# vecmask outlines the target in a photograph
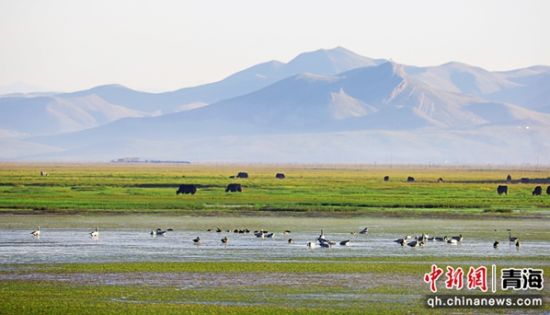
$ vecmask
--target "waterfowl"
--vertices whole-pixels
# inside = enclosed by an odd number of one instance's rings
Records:
[[[516,239],[515,244],[516,248],[518,248],[518,250],[520,246],[520,242],[519,239]]]
[[[456,242],[461,242],[463,240],[463,236],[464,235],[460,234],[457,236],[452,236],[451,239],[458,241]]]
[[[173,231],[173,228],[169,228],[165,231]]]
[[[437,241],[441,241],[446,242],[448,239],[448,237],[446,236],[442,237],[435,237],[436,242]]]
[[[263,238],[265,237],[265,233],[262,232],[264,231],[257,231],[253,233],[255,234],[254,235],[258,238]]]
[[[325,248],[330,248],[331,246],[331,244],[327,242],[322,242],[318,245],[320,245],[320,247]]]
[[[96,227],[95,230],[89,233],[92,238],[97,238],[99,235],[98,227]]]
[[[265,237],[269,238],[273,238],[274,234],[273,231],[272,233],[266,234],[265,233]]]
[[[156,235],[164,236],[165,236],[165,235],[167,231],[168,230],[164,230],[164,231],[160,228],[155,229],[157,230],[152,230],[150,234],[153,236],[158,236]]]
[[[496,240],[493,245],[493,246],[495,249],[498,248],[499,244],[498,240],[497,242]]]
[[[313,242],[307,242],[306,245],[308,248],[316,248],[317,246],[317,244]]]
[[[325,240],[325,237],[323,229],[321,229],[321,233],[318,238],[318,241]]]
[[[359,233],[362,234],[368,234],[368,227],[366,227],[362,229]]]
[[[293,243],[293,239],[291,238],[288,239],[288,244],[292,244]]]
[[[197,236],[194,240],[193,238],[193,242],[196,244],[199,244],[200,242],[200,237]]]
[[[413,240],[415,241],[412,241],[406,244],[409,246],[415,248],[413,247],[423,246],[423,242],[418,240]]]
[[[417,236],[415,238],[416,240],[424,242],[427,240],[427,235],[425,234],[421,234],[423,235]]]
[[[349,246],[350,240],[343,240],[345,241],[341,241],[339,244],[342,246]]]
[[[228,243],[228,239],[229,238],[225,237],[221,239],[221,241],[223,244],[227,244]]]
[[[393,241],[401,245],[402,246],[404,246],[406,244],[406,240],[402,238],[399,239],[397,239]]]
[[[32,231],[30,234],[34,237],[39,237],[41,232],[40,231],[40,225],[39,227],[38,225],[37,230]]]
[[[289,234],[292,232],[290,230],[286,230],[285,229],[284,234]]]
[[[218,227],[217,226],[216,231],[217,233],[221,233],[223,231]]]
[[[458,240],[453,238],[449,239],[448,238],[447,243],[453,245],[458,245]]]
[[[320,245],[327,244],[331,246],[336,244],[336,242],[335,241],[331,241],[326,239],[320,239],[318,240]]]
[[[511,229],[507,229],[507,230],[509,233],[509,241],[512,242],[516,242],[518,239],[518,237],[512,236],[511,231]]]

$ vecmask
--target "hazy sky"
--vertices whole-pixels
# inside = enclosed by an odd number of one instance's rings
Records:
[[[342,46],[369,57],[391,58],[396,62],[419,65],[441,64],[453,60],[481,66],[491,70],[509,69],[538,64],[550,65],[550,1],[465,0],[457,1],[431,0],[330,1],[318,0],[291,0],[261,1],[257,0],[183,1],[96,0],[92,1],[64,0],[0,0],[0,88],[22,82],[42,89],[64,91],[81,89],[105,83],[119,83],[133,88],[155,91],[169,90],[218,80],[234,72],[257,63],[274,59],[286,62],[300,52]]]

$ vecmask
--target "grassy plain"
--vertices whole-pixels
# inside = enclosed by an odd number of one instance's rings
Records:
[[[203,229],[217,225],[222,215],[226,224],[246,224],[256,227],[260,221],[270,229],[281,231],[289,226],[292,230],[315,231],[330,219],[334,231],[345,232],[357,218],[368,217],[369,226],[384,232],[398,234],[421,228],[431,234],[452,216],[454,228],[482,239],[492,240],[495,229],[505,231],[509,226],[521,232],[522,240],[548,241],[550,237],[547,227],[550,209],[550,196],[531,196],[534,184],[510,184],[509,196],[497,196],[496,187],[509,173],[514,178],[550,178],[550,169],[523,169],[439,168],[368,166],[216,165],[0,164],[0,229],[25,228],[39,224],[53,228],[90,226],[92,222],[107,228],[144,228],[153,225]],[[546,252],[539,257],[410,257],[318,258],[304,257],[286,261],[123,262],[119,263],[43,264],[0,265],[0,314],[259,314],[401,314],[542,313],[550,311],[548,287],[543,291],[546,306],[536,309],[430,309],[423,305],[429,288],[421,280],[432,263],[462,267],[496,264],[501,268],[506,266],[543,268],[546,275],[550,273]],[[176,196],[175,191],[183,183],[198,184],[200,189],[196,195]],[[231,182],[243,183],[244,192],[239,194],[224,193],[224,187]],[[229,179],[239,171],[249,171],[250,179]],[[284,172],[288,177],[283,180],[274,179],[275,172]],[[406,176],[415,176],[416,183],[406,183]],[[50,176],[39,177],[40,170],[46,170]],[[277,220],[268,220],[273,215],[281,216]],[[283,216],[302,216],[299,220]],[[448,294],[470,292],[443,291]],[[439,177],[445,178],[443,183],[436,183]],[[390,175],[389,183],[381,180]],[[384,216],[400,216],[396,220]]]
[[[550,178],[550,169],[509,169],[443,168],[421,168],[417,167],[399,168],[369,166],[357,167],[241,165],[143,165],[106,164],[78,165],[0,164],[0,211],[21,213],[30,212],[56,213],[95,212],[115,212],[126,213],[153,212],[215,214],[248,211],[310,213],[333,215],[341,213],[351,214],[380,213],[391,215],[402,214],[405,208],[408,216],[419,212],[442,213],[453,212],[467,214],[491,213],[497,215],[537,215],[550,209],[550,196],[530,196],[535,184],[510,184],[508,196],[497,196],[495,187],[510,173],[515,180],[521,177],[538,178]],[[177,186],[183,183],[190,183],[199,185],[199,191],[194,195],[176,196]],[[231,182],[240,182],[244,187],[244,193],[224,193],[224,187]],[[250,179],[229,179],[241,170],[250,172]],[[274,179],[275,172],[284,172],[288,177],[283,180]],[[416,183],[406,183],[407,176],[415,177]],[[40,170],[46,170],[50,176],[39,177]],[[390,176],[389,183],[382,180],[385,175]],[[436,183],[439,177],[444,179],[444,183]]]
[[[366,258],[354,260],[327,260],[304,262],[245,262],[129,263],[42,265],[26,265],[10,266],[10,271],[0,271],[0,277],[7,272],[24,276],[26,280],[0,281],[0,313],[94,313],[107,314],[129,313],[217,313],[232,314],[253,313],[280,314],[309,314],[313,313],[334,314],[418,314],[431,313],[442,314],[450,311],[456,314],[469,313],[474,309],[433,310],[425,307],[425,296],[430,294],[427,286],[422,283],[422,275],[428,271],[430,264],[461,266],[466,270],[471,265],[486,265],[487,261],[473,257],[446,259],[431,257],[419,257],[404,261],[398,258]],[[520,259],[507,259],[506,262],[491,261],[498,264],[499,268],[526,263]],[[548,311],[548,305],[541,308],[520,310],[524,314]],[[219,286],[215,279],[231,279],[233,286]],[[486,313],[502,312],[507,314],[511,309],[486,309]],[[453,294],[457,291],[442,289],[439,282],[441,293]],[[276,278],[276,284],[266,284],[263,280]],[[176,285],[173,280],[183,275],[183,280]],[[548,289],[542,293],[548,304]],[[147,277],[156,279],[154,284],[148,283]],[[117,282],[131,280],[130,284],[122,285]],[[544,266],[544,273],[550,272],[550,267]],[[475,313],[485,313],[480,309],[475,309]]]

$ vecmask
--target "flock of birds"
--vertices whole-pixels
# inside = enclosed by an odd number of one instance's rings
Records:
[[[394,240],[394,242],[404,247],[406,245],[413,248],[425,246],[429,242],[443,242],[452,245],[459,245],[463,240],[463,235],[451,236],[435,236],[424,233],[414,237],[410,235]],[[316,241],[308,241],[305,245],[309,248],[330,248],[335,245],[346,246],[350,246],[351,239],[338,241],[329,240],[325,235],[323,229],[321,229],[321,234],[317,237]],[[273,238],[275,234],[266,230],[261,229],[252,232],[258,238]],[[154,237],[159,236],[165,236],[167,232],[174,231],[171,227],[165,230],[158,228],[150,231],[150,235]],[[507,229],[508,233],[508,241],[514,244],[518,249],[520,246],[520,242],[518,237],[512,236],[511,229]],[[97,226],[95,229],[89,233],[91,238],[97,240],[99,237],[99,230]],[[251,233],[250,229],[236,229],[231,232],[238,234],[246,234]],[[31,235],[36,238],[40,238],[41,233],[39,225],[36,230],[32,231]],[[366,226],[357,233],[364,235],[368,235],[369,230]],[[192,240],[195,245],[201,244],[201,238],[198,236]],[[230,239],[225,235],[221,240],[222,244],[227,245]],[[232,230],[223,230],[218,227],[214,231],[218,233],[224,232],[228,233]],[[500,243],[498,240],[493,243],[493,247],[497,249]],[[295,240],[288,238],[288,244],[293,244]],[[286,229],[282,234],[286,235],[292,232]],[[351,235],[356,236],[357,232],[350,232]],[[213,232],[213,229],[208,229],[207,232]]]
[[[406,245],[412,247],[422,247],[426,245],[428,241],[444,242],[451,245],[457,245],[463,241],[463,235],[453,236],[450,237],[446,236],[436,236],[425,234],[413,237],[409,235],[398,239],[394,240],[394,242],[402,246]],[[514,244],[518,249],[520,246],[520,242],[518,237],[512,236],[511,229],[507,229],[509,242]],[[493,248],[497,249],[500,243],[497,239],[493,244]]]

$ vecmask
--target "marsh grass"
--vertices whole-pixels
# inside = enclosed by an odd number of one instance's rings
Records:
[[[345,168],[283,166],[233,165],[218,166],[212,165],[114,165],[110,164],[70,165],[0,164],[0,208],[5,212],[22,212],[26,211],[71,213],[80,212],[151,212],[194,213],[251,211],[274,212],[308,212],[337,214],[342,213],[352,214],[374,212],[398,215],[405,209],[410,213],[438,213],[456,211],[466,214],[489,214],[499,216],[545,212],[550,209],[550,196],[530,196],[534,184],[509,184],[509,196],[498,196],[495,191],[497,183],[510,174],[515,178],[523,177],[544,178],[550,177],[550,170],[502,170],[396,168],[365,167]],[[195,195],[176,195],[177,186],[183,183],[199,184],[199,192]],[[224,187],[235,180],[244,186],[244,193],[224,193]],[[241,169],[250,173],[250,179],[229,179]],[[288,176],[283,180],[276,180],[273,175],[281,170]],[[416,178],[416,183],[407,183],[405,178],[410,175]],[[50,175],[46,177],[39,176],[40,169],[46,169]],[[389,183],[382,180],[384,175],[390,176]],[[443,177],[446,182],[436,183],[438,177]]]
[[[366,259],[351,261],[236,263],[227,262],[163,263],[124,263],[44,265],[18,265],[10,272],[23,273],[60,273],[65,276],[74,273],[90,273],[94,274],[159,272],[173,274],[180,272],[237,274],[245,273],[249,283],[234,286],[185,288],[185,282],[182,286],[142,285],[111,285],[67,282],[63,281],[34,281],[24,280],[0,281],[0,313],[107,314],[133,313],[140,314],[175,313],[198,314],[310,314],[314,313],[333,314],[403,314],[407,313],[424,314],[428,313],[471,312],[467,310],[431,310],[424,307],[424,297],[429,291],[422,281],[422,275],[428,271],[431,263],[448,264],[465,268],[473,264],[486,264],[479,258],[435,259],[427,257],[405,261],[399,258]],[[256,285],[251,272],[290,276],[295,273],[323,274],[329,276],[342,272],[359,277],[376,275],[377,281],[367,288],[355,287],[350,283],[335,281],[328,285],[305,283],[289,285]],[[502,311],[493,309],[484,310],[476,309],[475,313],[491,313]],[[499,263],[499,267],[514,265],[514,261]],[[542,295],[548,296],[547,289]],[[545,273],[550,271],[545,265]]]

